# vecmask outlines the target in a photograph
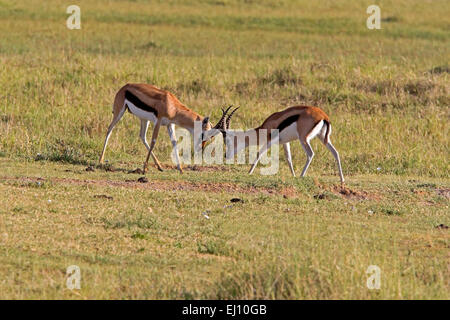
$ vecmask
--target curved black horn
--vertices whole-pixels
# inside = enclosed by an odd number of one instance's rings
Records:
[[[230,121],[233,115],[240,107],[238,107],[234,109],[227,118],[226,121],[226,129],[229,129]]]
[[[220,120],[218,122],[214,127],[214,129],[223,129],[225,123],[225,119],[228,112],[232,106],[230,106],[225,110],[222,108],[221,107],[222,112],[222,116]]]

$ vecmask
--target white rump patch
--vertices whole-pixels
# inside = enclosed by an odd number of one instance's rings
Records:
[[[319,134],[324,126],[324,122],[322,119],[312,130],[308,135],[306,139],[306,140],[309,144],[309,140],[310,141]]]

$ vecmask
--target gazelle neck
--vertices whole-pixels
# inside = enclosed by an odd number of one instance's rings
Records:
[[[181,110],[177,112],[176,121],[177,119],[176,124],[186,129],[192,134],[193,134],[196,120],[201,122],[205,118],[193,111],[188,109],[189,110]]]

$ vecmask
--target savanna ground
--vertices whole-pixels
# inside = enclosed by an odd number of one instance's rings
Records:
[[[449,173],[449,1],[437,1],[80,1],[82,30],[67,30],[67,1],[0,1],[0,298],[45,298],[109,298],[338,299],[448,299],[450,290]],[[187,167],[183,176],[173,169],[170,159],[171,144],[166,132],[162,130],[154,152],[166,163],[164,173],[151,168],[147,183],[136,182],[141,175],[128,172],[141,166],[147,151],[138,138],[139,121],[127,113],[112,134],[106,156],[110,163],[105,170],[95,166],[109,122],[114,92],[127,82],[147,82],[172,91],[187,105],[216,121],[220,114],[219,107],[231,104],[242,106],[232,125],[237,128],[255,127],[271,113],[291,105],[305,104],[321,106],[330,116],[333,126],[332,140],[341,155],[347,188],[340,188],[333,158],[319,142],[312,142],[316,155],[305,179],[291,177],[281,151],[280,172],[274,176],[247,175],[248,165],[204,165]],[[366,8],[374,2],[381,7],[381,30],[366,29]],[[66,267],[77,264],[81,269],[81,290],[66,289]],[[381,270],[381,289],[369,290],[366,285],[368,265],[378,265]],[[306,159],[298,141],[291,145],[297,176]]]

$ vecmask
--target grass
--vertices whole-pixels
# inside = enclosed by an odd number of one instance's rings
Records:
[[[63,1],[0,1],[0,204],[0,279],[0,298],[128,298],[319,299],[449,299],[448,230],[436,226],[450,224],[448,216],[449,164],[449,27],[446,17],[449,1],[377,1],[382,13],[381,31],[365,28],[367,1],[192,1],[78,1],[82,14],[82,30],[68,30],[65,26],[67,4]],[[333,127],[332,140],[341,155],[348,188],[340,190],[332,157],[316,140],[313,145],[316,155],[306,179],[292,178],[283,159],[280,164],[280,173],[274,176],[246,175],[247,166],[212,166],[199,170],[187,169],[182,177],[174,170],[149,172],[149,184],[137,184],[138,175],[126,173],[142,164],[146,150],[138,138],[139,122],[128,113],[113,132],[106,155],[110,170],[85,171],[86,166],[96,164],[111,115],[114,93],[126,82],[147,82],[166,88],[199,113],[218,119],[222,105],[241,105],[232,127],[248,128],[257,126],[270,114],[291,105],[308,104],[320,106],[329,114]],[[65,288],[66,267],[73,264],[81,267],[83,289],[72,291]],[[382,271],[382,288],[371,291],[365,287],[367,266],[378,265]],[[162,132],[155,153],[169,166],[171,142]],[[291,146],[297,174],[306,161],[298,141]],[[235,196],[245,202],[230,203]]]
[[[285,169],[279,178],[279,183],[268,186],[265,176],[253,179],[253,189],[239,176],[243,173],[230,170],[214,175],[228,187],[220,188],[208,181],[209,172],[186,171],[182,178],[174,170],[150,174],[153,185],[135,183],[137,175],[124,172],[85,171],[85,166],[49,162],[19,163],[4,158],[0,163],[6,176],[0,184],[2,249],[0,273],[4,275],[2,285],[2,298],[165,298],[282,299],[352,299],[413,299],[448,298],[448,230],[436,228],[440,224],[448,225],[448,185],[435,178],[419,178],[406,180],[394,175],[367,175],[351,177],[350,187],[355,195],[342,195],[334,186],[337,177],[322,176],[315,181],[311,178],[302,180],[291,178]],[[82,273],[82,289],[74,292],[65,288],[65,269],[72,264],[79,265]],[[368,265],[378,265],[382,271],[382,288],[378,291],[370,291],[365,286]],[[177,187],[184,181],[195,187],[189,190]],[[231,203],[233,197],[244,201]],[[439,191],[447,189],[447,197]],[[209,219],[201,214],[207,210]]]

